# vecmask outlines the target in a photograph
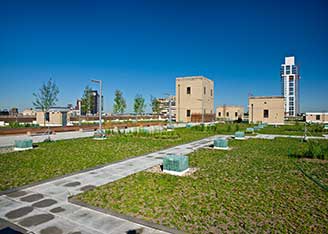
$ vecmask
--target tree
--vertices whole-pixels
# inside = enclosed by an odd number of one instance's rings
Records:
[[[59,91],[57,85],[53,82],[51,78],[50,78],[47,83],[43,83],[43,85],[39,89],[38,93],[32,93],[35,98],[35,102],[33,102],[33,105],[37,108],[44,112],[44,124],[45,126],[47,112],[49,111],[50,107],[54,106],[58,100],[57,95],[58,97]],[[48,128],[48,138],[49,136],[49,126]]]
[[[158,115],[160,111],[160,103],[158,99],[152,96],[151,97],[151,105],[153,114],[157,114]]]
[[[88,86],[86,86],[84,90],[84,93],[81,100],[81,107],[82,113],[86,113],[84,114],[90,113],[93,108],[94,108],[94,104],[92,96],[92,89]]]
[[[134,100],[134,112],[137,114],[135,115],[139,115],[145,112],[145,106],[146,108],[145,99],[142,97],[143,96],[138,94],[138,96],[137,94]]]
[[[115,93],[114,103],[113,107],[113,111],[114,113],[118,113],[123,114],[127,106],[126,103],[125,98],[124,100],[123,94],[120,90],[116,90]]]

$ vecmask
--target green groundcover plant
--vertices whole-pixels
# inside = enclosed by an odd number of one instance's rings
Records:
[[[52,142],[39,143],[35,149],[29,151],[5,153],[0,154],[0,191],[42,180],[75,172],[95,166],[113,162],[132,157],[141,155],[188,142],[200,139],[212,135],[213,133],[194,131],[190,129],[177,129],[172,132],[158,134],[138,135],[119,135],[111,136],[102,141],[96,141],[91,138],[87,138]]]
[[[138,173],[81,194],[77,198],[91,205],[111,210],[190,233],[328,233],[328,193],[303,174],[295,165],[295,159],[305,172],[320,181],[320,183],[328,185],[328,165],[327,161],[296,159],[288,156],[288,149],[301,147],[302,143],[298,139],[286,138],[280,138],[275,140],[267,140],[255,139],[244,141],[229,141],[232,151],[222,151],[202,149],[189,155],[190,166],[199,169],[189,177],[180,177],[164,174],[157,174],[145,171]]]

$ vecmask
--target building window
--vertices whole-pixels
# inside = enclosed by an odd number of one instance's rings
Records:
[[[192,116],[191,115],[191,110],[187,110],[186,115],[188,117]]]
[[[229,117],[229,112],[228,113],[227,111],[226,116]]]
[[[263,117],[266,118],[270,117],[269,116],[269,110],[265,109],[263,113]]]
[[[280,71],[280,75],[283,75],[284,73],[284,66],[281,66]]]
[[[320,115],[316,115],[316,120],[320,120]]]
[[[49,123],[50,119],[50,114],[51,113],[47,112],[45,114],[45,121],[48,121]]]
[[[204,95],[206,95],[206,87],[204,87]]]
[[[220,113],[219,111],[218,116],[221,116],[221,112]]]
[[[294,64],[292,67],[292,74],[297,74],[297,68]]]
[[[187,87],[187,94],[191,94],[191,87]]]
[[[213,96],[213,89],[211,89],[211,96]]]
[[[289,82],[293,82],[293,76],[289,76]]]
[[[290,74],[290,66],[288,64],[286,67],[286,74]]]
[[[239,116],[238,115],[238,112],[235,112],[235,117]]]

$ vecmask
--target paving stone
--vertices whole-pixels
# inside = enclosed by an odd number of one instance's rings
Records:
[[[22,203],[22,202],[15,201],[5,197],[0,197],[0,218],[5,216],[5,214],[11,211],[19,208],[23,206]]]
[[[38,208],[42,208],[50,206],[57,203],[57,201],[52,199],[46,199],[42,200],[31,205]]]
[[[52,226],[48,227],[44,229],[43,228],[40,232],[40,234],[62,234],[63,232],[61,229],[55,226]]]
[[[24,197],[20,199],[21,201],[28,202],[34,202],[39,200],[45,197],[41,194],[37,193],[36,194],[32,194]]]
[[[48,222],[53,219],[54,219],[54,216],[50,214],[38,214],[36,215],[35,215],[25,218],[19,222],[19,224],[25,227],[37,226],[37,225]]]
[[[75,187],[81,185],[81,183],[77,181],[73,181],[75,182],[71,182],[64,185],[66,187]]]
[[[50,212],[54,213],[58,213],[66,211],[65,210],[65,209],[61,207],[57,207],[50,210]]]
[[[95,186],[93,185],[87,185],[80,188],[81,191],[85,191],[95,188]]]
[[[8,197],[15,198],[24,196],[29,193],[25,192],[27,191],[20,190],[9,194],[7,194]]]
[[[25,206],[27,207],[22,207],[11,211],[4,215],[6,216],[6,217],[10,219],[14,219],[19,218],[28,214],[33,211],[34,208],[30,206]]]

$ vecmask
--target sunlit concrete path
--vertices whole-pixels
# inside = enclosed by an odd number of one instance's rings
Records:
[[[0,136],[0,147],[4,147],[13,146],[16,140],[28,139],[32,139],[33,143],[37,143],[42,142],[49,137],[47,135],[43,135],[29,136],[25,134],[25,135]],[[70,132],[66,132],[58,133],[51,135],[50,136],[51,140],[61,140],[72,139],[88,137],[92,137],[95,133],[92,131],[86,132],[72,131]]]
[[[143,234],[150,233],[166,233],[136,223],[91,209],[70,203],[68,199],[70,196],[78,194],[88,189],[106,184],[154,166],[162,162],[162,158],[168,154],[188,154],[211,143],[215,136],[164,150],[133,158],[99,168],[57,179],[51,181],[28,187],[0,196],[0,217],[33,233],[50,234],[62,233],[64,234],[68,233],[72,234],[83,233],[95,234],[106,233],[133,233],[133,230],[143,228]]]

